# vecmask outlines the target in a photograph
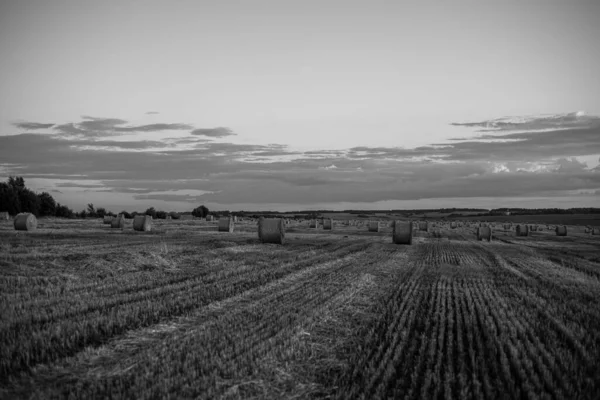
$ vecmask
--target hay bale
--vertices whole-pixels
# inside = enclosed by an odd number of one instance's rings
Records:
[[[504,230],[510,230],[511,228],[511,224],[504,224],[503,226]]]
[[[333,219],[324,219],[323,222],[323,229],[326,230],[332,230],[333,228]]]
[[[311,220],[310,223],[309,227],[312,228],[317,228],[318,226],[317,220]]]
[[[564,226],[556,226],[556,227],[555,231],[557,236],[567,236],[567,227],[563,225]]]
[[[485,227],[479,227],[477,230],[477,239],[480,241],[485,240],[489,241],[488,242],[492,240],[492,228],[488,226],[483,226]]]
[[[207,215],[206,217],[206,221],[208,222],[212,222],[214,218],[213,215]]]
[[[267,219],[263,217],[261,217],[258,222],[258,232],[259,240],[263,243],[267,243],[284,244],[285,238],[285,227],[283,219],[279,218],[271,218]]]
[[[392,223],[393,232],[392,235],[392,240],[394,244],[403,244],[412,245],[412,237],[413,225],[412,221],[405,221],[394,220]]]
[[[427,233],[429,225],[428,222],[424,221],[420,221],[418,226],[420,231],[426,231]]]
[[[517,225],[516,228],[516,236],[528,236],[529,230],[529,229],[528,225]]]
[[[152,216],[146,215],[136,215],[133,220],[133,229],[136,231],[151,231],[152,225]]]
[[[111,224],[111,228],[118,229],[122,229],[124,228],[125,220],[123,216],[121,215],[118,216],[112,219]]]
[[[368,227],[368,231],[371,232],[379,232],[379,221],[370,221]]]
[[[37,219],[34,214],[28,213],[18,213],[13,222],[15,230],[24,231],[32,231],[37,229]]]
[[[3,212],[0,212],[0,220],[4,220],[5,221],[10,219],[10,215],[9,212],[5,211],[1,211]]]
[[[103,224],[111,224],[111,223],[113,219],[113,217],[111,216],[104,216],[103,220]]]
[[[456,229],[457,227],[457,223],[455,222],[451,222],[450,224],[450,228],[452,229]]]
[[[232,233],[234,229],[234,218],[221,218],[218,223],[218,231],[221,232],[227,232]]]
[[[600,228],[594,228],[591,230],[591,234],[594,235],[600,235]]]

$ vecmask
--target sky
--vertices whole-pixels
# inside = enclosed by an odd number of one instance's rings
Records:
[[[555,0],[455,1],[450,8],[445,1],[227,1],[176,1],[0,0],[0,181],[15,175],[24,177],[29,188],[51,193],[58,201],[80,211],[89,203],[115,211],[153,208],[186,212],[202,204],[214,210],[382,209],[460,207],[600,207],[600,23],[599,0]]]

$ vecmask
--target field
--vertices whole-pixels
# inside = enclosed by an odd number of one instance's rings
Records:
[[[216,232],[216,223],[193,221],[156,221],[153,233],[133,232],[130,221],[124,231],[111,229],[98,220],[40,220],[38,232],[15,232],[10,222],[0,222],[0,398],[205,398],[464,399],[468,398],[597,399],[600,392],[600,236],[585,234],[582,227],[569,227],[569,236],[561,237],[546,229],[521,238],[498,227],[491,242],[477,242],[474,227],[451,229],[448,225],[414,233],[412,247],[391,244],[391,227],[372,234],[363,226],[336,225],[332,232],[308,228],[307,222],[288,225],[285,246],[258,243],[255,222],[239,222],[234,233]]]

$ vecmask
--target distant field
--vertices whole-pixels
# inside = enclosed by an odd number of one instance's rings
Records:
[[[492,243],[476,241],[475,228],[438,226],[427,232],[416,232],[412,246],[391,245],[391,227],[372,234],[363,226],[336,225],[332,232],[309,228],[306,223],[288,225],[285,246],[258,243],[255,222],[239,223],[234,233],[217,233],[216,224],[198,221],[155,221],[155,230],[149,233],[133,232],[129,220],[124,231],[112,230],[98,220],[71,220],[41,219],[38,232],[15,232],[9,222],[0,222],[0,398],[193,398],[328,398],[343,399],[410,398],[596,398],[600,390],[600,236],[585,234],[582,227],[569,227],[569,236],[559,237],[547,229],[522,238],[497,227]],[[564,215],[576,226],[583,220]],[[526,221],[541,221],[527,215]]]

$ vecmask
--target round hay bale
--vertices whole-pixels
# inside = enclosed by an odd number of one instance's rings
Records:
[[[529,230],[529,226],[527,225],[517,225],[516,228],[516,236],[528,236]]]
[[[5,221],[10,219],[10,215],[9,212],[5,211],[1,211],[3,212],[0,212],[0,220],[5,220]]]
[[[557,236],[567,236],[567,227],[563,225],[564,226],[556,226],[556,227],[555,231]]]
[[[456,229],[457,227],[457,223],[455,222],[451,222],[450,224],[450,228],[452,229]]]
[[[123,229],[125,224],[125,220],[123,216],[121,215],[118,216],[112,219],[111,224],[111,228],[118,229]]]
[[[207,215],[206,217],[206,221],[209,222],[213,221],[213,215]]]
[[[282,218],[272,218],[268,219],[261,217],[258,222],[258,232],[259,240],[263,243],[267,243],[284,244],[285,238],[285,226]]]
[[[146,215],[136,215],[133,220],[133,229],[136,231],[151,231],[152,225],[152,216]]]
[[[424,221],[420,221],[422,222],[419,222],[419,230],[422,231],[428,231],[428,222]]]
[[[503,226],[504,230],[510,230],[511,228],[511,224],[504,224]]]
[[[333,228],[333,219],[324,219],[323,222],[323,229],[326,230],[332,230]]]
[[[489,241],[488,242],[492,240],[492,228],[488,226],[483,226],[485,227],[479,227],[477,230],[477,239],[480,241],[485,240]]]
[[[600,235],[600,228],[594,228],[591,230],[591,234],[594,235]]]
[[[309,227],[312,228],[317,228],[318,226],[317,220],[311,220],[310,223]]]
[[[113,217],[111,216],[104,216],[103,220],[103,224],[111,224]]]
[[[234,219],[236,218],[221,218],[218,223],[218,231],[221,232],[227,232],[232,233],[234,230]]]
[[[32,231],[37,229],[37,219],[34,214],[28,213],[21,213],[15,216],[14,223],[13,221],[15,230],[24,231]]]
[[[379,221],[370,221],[368,227],[368,231],[371,232],[379,232]]]
[[[392,235],[392,242],[395,244],[403,244],[412,245],[412,237],[413,225],[412,221],[405,221],[394,220],[392,223],[393,232]]]

